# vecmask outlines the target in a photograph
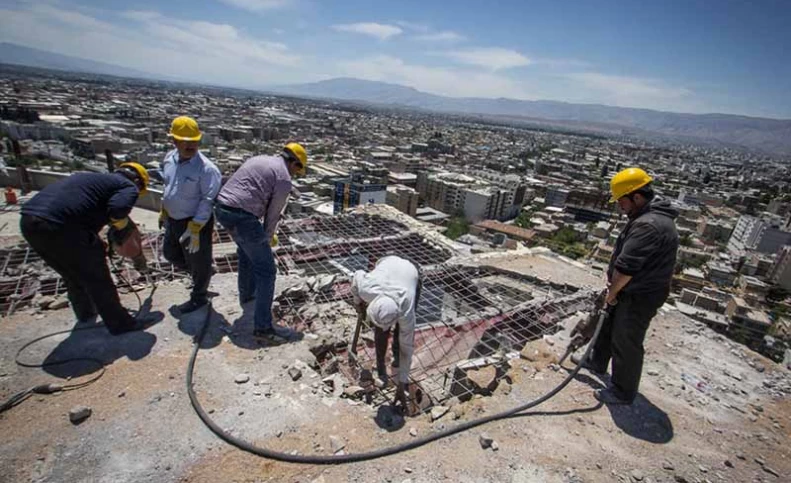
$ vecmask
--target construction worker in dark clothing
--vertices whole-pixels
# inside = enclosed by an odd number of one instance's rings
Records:
[[[631,404],[637,395],[641,376],[644,353],[643,342],[651,320],[668,297],[679,245],[679,239],[674,220],[679,213],[669,202],[656,196],[651,186],[652,178],[640,168],[628,168],[616,174],[611,181],[611,202],[617,202],[620,208],[628,217],[628,222],[619,236],[607,271],[608,285],[605,302],[611,306],[611,313],[604,325],[594,347],[591,360],[583,365],[596,373],[605,373],[612,358],[612,375],[610,387],[596,392],[596,399],[607,404]]]
[[[122,240],[128,238],[128,234],[137,228],[128,216],[139,196],[146,192],[149,179],[146,169],[136,163],[123,163],[115,173],[77,173],[44,188],[22,207],[20,226],[22,234],[36,253],[61,276],[66,286],[71,306],[79,322],[91,321],[99,314],[110,333],[114,335],[145,328],[145,321],[138,321],[122,306],[106,262],[106,248],[99,236],[99,231],[110,223],[111,239]]]

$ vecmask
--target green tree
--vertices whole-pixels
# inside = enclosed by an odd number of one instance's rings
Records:
[[[463,235],[469,233],[469,224],[464,217],[454,217],[449,220],[447,228],[443,234],[447,237],[453,240],[457,239]]]
[[[530,223],[530,219],[533,213],[523,211],[514,221],[514,225],[523,228],[527,229],[531,227]]]

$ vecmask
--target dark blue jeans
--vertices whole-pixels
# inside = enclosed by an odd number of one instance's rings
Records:
[[[244,303],[254,297],[256,298],[254,321],[255,330],[266,330],[272,328],[272,307],[276,277],[276,267],[274,257],[270,245],[270,240],[265,239],[263,227],[258,218],[251,214],[242,210],[230,209],[218,204],[215,208],[215,216],[217,221],[226,228],[237,245],[238,263],[238,287],[240,303]]]

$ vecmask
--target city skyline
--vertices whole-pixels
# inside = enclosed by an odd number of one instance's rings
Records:
[[[694,113],[714,112],[791,119],[787,82],[791,67],[779,61],[787,34],[782,27],[791,9],[779,2],[764,2],[759,10],[728,2],[701,2],[691,6],[677,2],[648,7],[613,1],[562,8],[543,2],[504,2],[495,10],[475,2],[459,1],[452,10],[439,3],[400,2],[396,5],[376,5],[353,1],[337,5],[305,0],[221,0],[195,5],[177,0],[166,5],[148,1],[136,2],[133,8],[119,2],[36,2],[4,0],[0,3],[0,40],[137,69],[168,78],[254,89],[344,77],[390,82],[445,96],[554,100]]]

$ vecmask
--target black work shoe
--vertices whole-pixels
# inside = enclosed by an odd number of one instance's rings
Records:
[[[206,305],[209,301],[196,302],[198,301],[190,300],[186,302],[177,306],[178,311],[183,315],[188,314],[197,310],[201,308]]]
[[[611,387],[611,388],[599,390],[595,391],[594,396],[597,400],[605,404],[612,405],[631,405],[635,398],[628,398],[619,390]]]
[[[260,330],[256,329],[253,333],[253,338],[260,343],[272,345],[282,344],[289,341],[288,337],[278,334],[274,329],[270,329]]]

